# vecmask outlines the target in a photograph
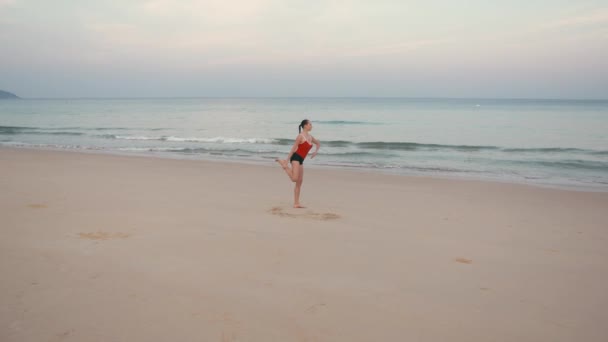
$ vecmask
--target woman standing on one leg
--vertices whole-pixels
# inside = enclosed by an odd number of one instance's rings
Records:
[[[296,138],[293,146],[286,160],[277,159],[276,161],[281,165],[291,180],[296,183],[294,190],[294,208],[304,208],[299,201],[301,187],[303,180],[304,169],[303,162],[314,143],[316,146],[316,150],[312,153],[311,158],[315,157],[320,147],[320,142],[313,137],[310,133],[312,129],[312,123],[308,120],[303,120],[299,126],[299,134]],[[289,168],[289,164],[291,164],[291,168]]]

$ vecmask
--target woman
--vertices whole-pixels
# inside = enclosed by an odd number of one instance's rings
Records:
[[[320,142],[313,137],[310,133],[312,129],[312,123],[308,120],[303,120],[299,126],[299,134],[296,138],[293,146],[290,151],[286,160],[277,159],[276,161],[281,165],[291,180],[296,183],[294,191],[294,208],[304,208],[299,201],[301,185],[302,185],[304,171],[303,162],[314,143],[316,146],[316,150],[311,154],[311,158],[315,157],[320,147]],[[288,167],[289,163],[291,164],[291,168]]]

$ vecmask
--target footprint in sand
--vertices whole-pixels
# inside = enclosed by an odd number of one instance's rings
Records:
[[[327,306],[326,305],[325,303],[317,303],[319,304],[314,304],[306,309],[306,312],[311,313],[315,313],[323,307]]]
[[[468,259],[460,257],[458,258],[456,258],[453,260],[459,263],[467,264],[471,264],[473,261],[470,259]]]
[[[237,336],[237,332],[240,325],[240,321],[236,319],[233,315],[227,312],[224,312],[220,319],[223,326],[221,338],[221,342],[231,342],[238,341]]]
[[[341,217],[337,214],[333,213],[317,213],[313,211],[307,210],[309,211],[301,211],[301,209],[297,209],[299,213],[285,211],[282,207],[274,207],[269,210],[271,214],[282,217],[314,219],[324,221],[339,219]]]
[[[112,233],[108,232],[104,232],[98,231],[99,232],[79,233],[79,237],[83,239],[96,240],[121,239],[122,239],[130,237],[130,234],[119,232]]]
[[[75,330],[74,329],[70,329],[57,334],[56,335],[59,340],[63,340],[67,338],[75,332]]]
[[[37,209],[48,208],[48,206],[44,204],[36,203],[31,203],[33,204],[29,204],[26,206],[33,209]]]

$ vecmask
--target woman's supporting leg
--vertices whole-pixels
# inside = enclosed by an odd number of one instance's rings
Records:
[[[294,208],[304,208],[300,203],[299,199],[300,197],[301,188],[303,180],[304,168],[302,164],[299,169],[299,175],[295,185],[294,192]]]

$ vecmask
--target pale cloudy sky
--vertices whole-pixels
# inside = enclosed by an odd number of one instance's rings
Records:
[[[393,0],[359,1],[319,0],[179,1],[157,0],[0,0],[0,88],[25,97],[282,96],[374,96],[443,97],[608,98],[608,1],[524,0],[499,1],[481,0],[439,1]]]

